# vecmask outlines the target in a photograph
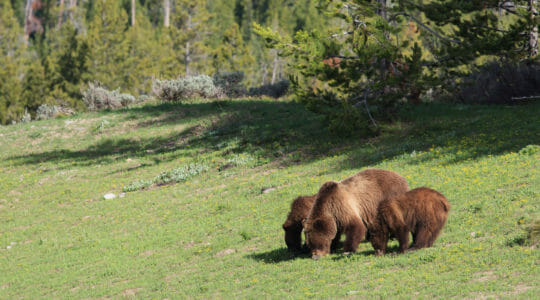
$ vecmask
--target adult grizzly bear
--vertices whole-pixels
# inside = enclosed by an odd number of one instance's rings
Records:
[[[445,196],[435,190],[425,187],[420,187],[398,196],[390,198],[381,202],[378,209],[377,221],[370,230],[371,234],[371,242],[375,250],[376,255],[384,255],[390,235],[392,235],[398,239],[399,243],[399,252],[404,253],[407,249],[410,251],[431,246],[439,234],[446,221],[450,206]],[[409,232],[411,232],[413,237],[413,246],[409,249]]]
[[[307,218],[316,198],[316,194],[311,196],[298,196],[291,204],[291,210],[288,215],[286,220],[282,226],[285,232],[285,242],[290,252],[302,252],[306,249],[302,245],[302,239],[301,235],[303,230],[302,221]],[[337,234],[335,239],[332,241],[331,250],[336,249],[340,239],[341,234]]]
[[[391,171],[375,169],[368,169],[339,182],[331,181],[324,183],[316,195],[316,199],[307,219],[303,224],[306,237],[306,242],[312,253],[312,258],[317,259],[330,252],[331,241],[337,237],[339,241],[339,234],[343,232],[346,236],[344,244],[344,252],[355,252],[360,242],[366,238],[367,229],[376,219],[378,204],[386,198],[393,197],[408,191],[409,187],[405,179],[400,175]]]

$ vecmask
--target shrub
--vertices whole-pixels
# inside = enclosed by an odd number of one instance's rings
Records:
[[[278,98],[283,96],[287,94],[289,91],[290,82],[286,80],[283,80],[273,84],[268,84],[253,88],[249,88],[248,95],[251,96],[258,97],[262,96],[266,96],[274,98]]]
[[[245,89],[241,84],[244,78],[244,72],[224,72],[222,73],[218,73],[213,76],[213,80],[214,84],[224,96],[231,97],[238,97],[245,94]]]
[[[117,108],[125,106],[132,104],[136,102],[136,98],[129,94],[122,93],[118,90],[110,91],[104,88],[97,82],[93,83],[89,83],[89,87],[83,93],[83,100],[85,104],[90,110],[111,109]]]
[[[133,182],[128,185],[123,187],[123,192],[129,192],[134,191],[152,186],[154,184],[159,185],[163,185],[175,182],[179,182],[184,181],[190,178],[208,170],[210,168],[206,165],[196,164],[191,164],[168,171],[163,172],[151,180],[140,180]]]
[[[529,99],[540,98],[540,64],[531,62],[527,63],[493,62],[487,64],[478,71],[473,73],[466,78],[461,86],[459,94],[461,100],[466,103],[495,104],[517,104],[525,102]]]
[[[31,121],[31,116],[27,109],[25,109],[25,111],[20,121],[23,123],[27,123]]]
[[[194,164],[190,164],[185,166],[165,172],[163,172],[159,175],[153,180],[155,184],[162,185],[167,184],[171,182],[178,182],[183,181],[209,169],[206,165]]]
[[[57,106],[50,106],[45,104],[41,104],[38,108],[36,112],[36,120],[45,120],[53,118],[59,114],[59,107]]]
[[[135,191],[146,188],[152,185],[153,183],[153,181],[149,180],[140,180],[133,182],[128,185],[123,187],[123,192],[130,192]]]
[[[164,101],[180,101],[184,99],[195,97],[209,98],[213,97],[217,94],[218,90],[214,84],[213,80],[209,76],[203,75],[197,76],[189,76],[171,80],[162,80],[154,79],[152,89],[156,97]]]

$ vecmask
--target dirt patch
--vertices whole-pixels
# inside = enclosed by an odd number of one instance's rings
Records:
[[[484,272],[479,272],[475,274],[475,276],[479,276],[472,281],[479,282],[483,282],[496,280],[497,278],[493,271],[488,271]]]
[[[122,292],[122,295],[125,297],[129,297],[134,296],[141,290],[143,289],[141,288],[135,288],[131,289],[127,289]]]
[[[502,292],[496,293],[485,293],[477,292],[479,293],[474,293],[469,297],[466,299],[493,299],[504,298],[508,297],[513,298],[513,296],[523,293],[532,288],[533,287],[522,284],[518,284],[520,285],[515,286],[513,291]]]
[[[195,246],[207,246],[211,244],[208,242],[195,243],[194,241],[189,241],[191,242],[187,242],[184,246],[184,249],[190,249],[194,247]]]
[[[139,256],[142,256],[147,257],[152,255],[156,252],[153,250],[148,250],[146,251],[145,251],[139,254]]]
[[[231,248],[220,251],[214,255],[217,257],[222,257],[228,255],[229,255],[236,252],[236,250],[234,249],[229,249]]]
[[[515,287],[514,286],[514,291],[510,292],[509,292],[506,294],[512,295],[516,295],[524,292],[532,288],[532,287],[521,284]]]

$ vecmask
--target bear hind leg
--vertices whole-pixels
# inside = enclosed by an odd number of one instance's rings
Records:
[[[436,240],[440,233],[441,229],[441,227],[437,228],[432,232],[432,233],[428,241],[427,247],[432,247],[433,244],[435,240]]]
[[[428,229],[428,228],[424,226],[420,226],[416,234],[416,240],[413,245],[409,250],[411,251],[423,248],[430,247],[430,240],[432,244],[433,243],[432,239],[433,235]]]

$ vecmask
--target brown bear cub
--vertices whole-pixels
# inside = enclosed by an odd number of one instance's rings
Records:
[[[398,196],[390,198],[381,202],[378,208],[377,222],[369,229],[371,234],[371,242],[375,250],[376,255],[384,255],[388,241],[391,235],[397,238],[399,242],[399,252],[401,253],[427,247],[431,247],[446,222],[448,213],[450,209],[450,205],[445,196],[435,190],[425,187],[420,187]],[[412,232],[413,244],[409,249],[409,232]]]
[[[339,182],[330,181],[323,184],[316,196],[315,201],[307,219],[303,224],[306,237],[306,244],[311,249],[312,257],[317,259],[330,252],[332,241],[342,233],[346,235],[344,246],[345,252],[356,252],[359,243],[366,238],[367,229],[376,221],[377,209],[380,202],[387,198],[408,192],[409,188],[405,178],[394,172],[375,169],[368,169]]]
[[[316,194],[311,196],[298,196],[291,204],[291,210],[288,215],[286,220],[282,226],[285,232],[285,242],[289,251],[294,252],[307,252],[309,251],[305,245],[302,245],[302,232],[303,228],[302,221],[307,218],[310,211],[316,198]],[[337,234],[335,239],[332,241],[331,248],[333,250],[337,249],[340,241],[341,234]]]
[[[286,220],[282,226],[285,232],[285,241],[289,251],[294,252],[302,252],[302,239],[301,234],[303,229],[302,224],[303,219],[307,218],[308,214],[312,207],[316,197],[314,196],[299,196],[292,202],[291,206],[291,210],[288,215]]]

